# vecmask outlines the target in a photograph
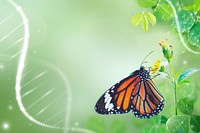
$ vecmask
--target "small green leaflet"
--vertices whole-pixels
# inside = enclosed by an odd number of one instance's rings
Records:
[[[152,25],[155,25],[156,21],[156,17],[151,13],[150,12],[146,12],[145,14],[147,17],[149,21]]]
[[[133,26],[137,26],[141,23],[143,16],[143,12],[139,13],[138,13],[132,17],[131,22],[131,24],[135,25]]]
[[[144,31],[147,32],[148,30],[149,21],[152,25],[155,25],[156,21],[156,17],[150,12],[140,12],[142,13],[138,13],[131,18],[131,24],[135,25],[133,26],[139,26],[137,25],[141,24]]]
[[[152,7],[156,5],[157,4],[157,0],[138,0],[138,4],[142,7]]]
[[[195,73],[196,71],[197,73],[200,69],[200,68],[194,68],[186,70],[180,74],[177,80],[178,85],[182,80],[183,80],[189,76]]]
[[[147,15],[143,15],[142,22],[142,27],[145,32],[149,31],[148,30],[148,20],[146,16]]]

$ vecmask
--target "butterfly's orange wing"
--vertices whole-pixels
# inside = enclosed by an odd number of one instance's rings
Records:
[[[113,86],[104,93],[100,98],[96,104],[95,108],[96,112],[100,113],[101,114],[119,114],[126,113],[130,111],[130,102],[133,89],[133,88],[137,83],[139,79],[139,76],[130,76],[122,80],[118,83]]]
[[[156,115],[160,112],[161,112],[164,106],[164,99],[160,92],[159,92],[157,88],[154,84],[151,79],[147,79],[149,80],[141,81],[135,87],[135,88],[132,94],[133,99],[130,104],[131,104],[131,109],[132,109],[135,116],[141,118],[149,118],[154,115]]]
[[[133,74],[126,78],[122,80],[118,83],[113,86],[104,93],[100,98],[96,104],[95,108],[96,112],[100,113],[101,114],[120,114],[129,112],[132,109],[133,112],[136,117],[143,118],[149,118],[152,116],[157,114],[163,109],[164,105],[164,99],[163,97],[154,84],[150,78],[149,73],[145,70],[138,70],[133,73]]]

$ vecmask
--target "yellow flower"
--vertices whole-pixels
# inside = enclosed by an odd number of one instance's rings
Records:
[[[153,68],[149,71],[153,74],[156,74],[159,70],[161,65],[161,61],[159,60],[157,60],[152,67]]]

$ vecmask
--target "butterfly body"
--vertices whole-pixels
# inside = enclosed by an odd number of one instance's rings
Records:
[[[137,70],[130,74],[130,75],[114,85],[103,94],[97,102],[95,107],[95,111],[100,114],[120,114],[127,113],[131,110],[136,117],[143,118],[149,118],[154,115],[156,115],[160,112],[161,112],[164,106],[164,98],[158,90],[154,83],[153,83],[148,72],[142,65],[139,70]]]

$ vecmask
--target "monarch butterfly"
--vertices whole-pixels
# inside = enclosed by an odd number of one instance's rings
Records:
[[[130,75],[114,85],[109,89],[101,96],[97,102],[95,107],[95,111],[100,114],[120,114],[127,113],[131,110],[136,117],[141,118],[149,118],[161,112],[164,106],[164,98],[158,90],[154,83],[153,82],[150,76],[149,71],[146,70],[144,66],[141,65],[140,69],[135,71],[132,73]]]

